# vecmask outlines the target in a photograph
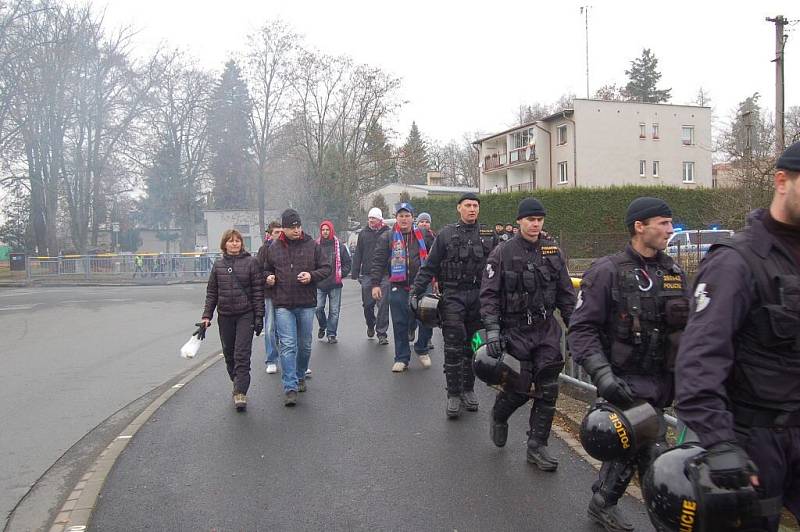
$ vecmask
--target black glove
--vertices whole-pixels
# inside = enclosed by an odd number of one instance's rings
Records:
[[[409,297],[409,307],[412,313],[416,316],[418,307],[419,299],[418,295],[415,293],[411,293]]]
[[[494,317],[488,317],[483,320],[486,331],[486,340],[487,354],[492,357],[497,359],[502,355],[504,348],[504,343],[500,333],[500,328],[499,321]]]
[[[711,479],[719,488],[732,489],[744,488],[750,484],[750,477],[756,473],[756,469],[744,450],[735,443],[726,441],[715,444],[708,449],[703,461],[708,465]]]
[[[593,383],[596,387],[598,396],[602,397],[613,404],[624,408],[630,406],[634,401],[633,393],[628,384],[613,373],[611,366],[603,354],[596,354],[588,357],[582,363],[584,369],[591,377]]]
[[[263,319],[259,319],[257,316],[254,325],[254,330],[255,336],[260,336],[263,331]]]
[[[194,325],[199,327],[198,328],[193,334],[193,336],[197,336],[200,341],[204,340],[206,332],[206,329],[205,322],[199,322]]]

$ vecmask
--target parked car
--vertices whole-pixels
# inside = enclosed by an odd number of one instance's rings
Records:
[[[351,253],[351,255],[355,253],[357,243],[358,235],[363,228],[358,228],[360,229],[350,231],[347,240],[347,246]],[[384,224],[391,228],[394,226],[396,219],[394,218],[389,218],[384,220]]]
[[[673,257],[690,254],[701,258],[707,253],[711,246],[724,238],[732,236],[735,231],[723,229],[711,229],[707,230],[680,230],[675,232],[668,242],[666,253]]]

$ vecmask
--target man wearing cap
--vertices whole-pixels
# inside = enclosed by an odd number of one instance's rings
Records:
[[[381,235],[391,229],[384,224],[382,212],[379,208],[373,207],[368,214],[368,226],[361,230],[358,235],[356,249],[352,259],[351,277],[362,285],[362,303],[367,329],[367,338],[373,338],[377,332],[379,345],[388,345],[389,305],[388,297],[390,285],[387,277],[381,280],[382,297],[377,302],[372,296],[372,284],[369,276],[376,244]]]
[[[540,236],[546,213],[544,206],[536,198],[525,198],[519,204],[517,218],[521,232],[491,252],[484,270],[480,293],[480,311],[486,331],[487,351],[490,356],[498,357],[505,351],[521,362],[521,378],[509,389],[505,389],[497,395],[490,421],[490,436],[495,446],[502,447],[507,443],[508,420],[515,410],[524,405],[533,396],[533,402],[529,418],[529,428],[526,454],[527,461],[543,471],[555,471],[559,461],[549,453],[547,446],[558,395],[558,377],[564,363],[561,351],[562,328],[553,314],[557,308],[564,322],[569,323],[577,299],[560,249],[551,241],[545,240]]]
[[[405,371],[408,367],[410,360],[409,335],[410,324],[414,318],[409,308],[409,293],[414,279],[421,265],[425,264],[432,241],[431,233],[415,226],[413,222],[413,208],[410,203],[403,202],[397,205],[396,223],[392,230],[382,233],[376,245],[371,270],[372,297],[377,301],[385,295],[381,284],[388,272],[390,285],[389,294],[389,304],[392,322],[395,356],[392,371],[398,373]],[[425,355],[418,357],[424,368],[430,367],[430,358]]]
[[[772,501],[773,511],[755,524],[759,530],[778,531],[780,518],[778,507],[785,506],[800,523],[800,178],[800,142],[795,142],[779,157],[773,177],[775,189],[770,208],[756,210],[749,214],[747,227],[730,239],[714,245],[701,263],[695,282],[689,321],[682,339],[676,363],[676,410],[680,419],[698,436],[701,445],[708,450],[706,462],[716,485],[731,488],[747,487],[751,482],[764,500]]]
[[[596,260],[583,277],[577,303],[569,325],[568,344],[574,361],[582,365],[596,387],[599,401],[607,401],[624,411],[642,400],[650,403],[659,413],[672,402],[674,389],[672,369],[680,335],[686,323],[689,293],[684,272],[664,251],[673,232],[671,209],[662,199],[641,196],[634,200],[627,209],[624,221],[632,237],[625,251]],[[645,446],[632,457],[604,462],[597,481],[592,486],[593,495],[588,508],[589,517],[608,531],[627,531],[634,529],[616,506],[637,468],[641,478],[650,464],[665,447],[666,424],[660,419],[661,429],[657,443]]]
[[[473,193],[465,193],[460,197],[456,207],[460,221],[443,227],[435,241],[428,260],[415,280],[411,302],[413,308],[417,300],[424,294],[429,283],[436,277],[443,296],[438,308],[442,319],[442,332],[444,339],[444,369],[447,391],[446,414],[452,420],[460,416],[462,405],[469,411],[477,411],[478,401],[474,391],[475,376],[472,367],[473,354],[470,345],[470,337],[482,327],[479,310],[479,294],[481,275],[492,246],[492,233],[478,224],[480,205],[479,197]]]
[[[285,406],[295,406],[297,399],[297,393],[306,391],[305,375],[310,363],[314,313],[317,301],[316,285],[331,274],[332,268],[321,249],[314,240],[303,232],[299,214],[294,209],[287,209],[282,213],[281,222],[283,230],[277,241],[267,248],[264,264],[267,286],[274,287],[272,298],[274,309],[281,367],[281,376],[285,395],[284,402]]]

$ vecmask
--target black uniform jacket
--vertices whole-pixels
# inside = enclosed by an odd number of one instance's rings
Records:
[[[491,236],[483,235],[481,225],[477,223],[472,224],[460,223],[448,224],[440,231],[429,251],[428,259],[425,265],[421,267],[414,283],[414,292],[419,295],[423,294],[433,279],[441,276],[441,264],[447,257],[449,244],[455,234],[459,232],[466,243],[471,240],[476,243],[485,239],[491,244],[492,240]],[[477,271],[477,285],[480,285],[482,271]]]

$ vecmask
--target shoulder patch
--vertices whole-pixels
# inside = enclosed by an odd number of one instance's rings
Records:
[[[479,230],[479,234],[482,236],[493,236],[493,230],[491,229],[486,228],[482,228]]]
[[[558,254],[559,250],[560,249],[556,246],[543,246],[542,245],[541,250],[542,255],[553,255]]]

